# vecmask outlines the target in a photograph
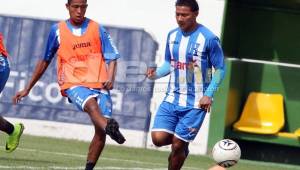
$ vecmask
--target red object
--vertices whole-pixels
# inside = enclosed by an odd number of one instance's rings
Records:
[[[0,51],[1,55],[2,55],[6,57],[9,55],[5,48],[4,44],[3,43],[3,37],[1,33],[0,34]]]

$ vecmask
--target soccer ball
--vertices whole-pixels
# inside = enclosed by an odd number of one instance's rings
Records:
[[[224,139],[219,141],[214,145],[212,152],[213,159],[215,160],[217,164],[223,167],[227,168],[232,166],[236,164],[239,160],[241,155],[241,151],[239,146],[235,141],[228,139]]]

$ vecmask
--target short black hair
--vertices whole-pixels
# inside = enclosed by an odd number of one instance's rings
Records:
[[[72,0],[68,0],[67,3],[70,4],[71,4]],[[87,3],[87,0],[86,1]]]
[[[195,0],[176,0],[175,6],[186,6],[190,7],[191,11],[196,12],[194,11],[199,11],[199,6],[197,1]]]

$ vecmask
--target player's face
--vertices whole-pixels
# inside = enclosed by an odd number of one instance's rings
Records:
[[[66,4],[66,6],[69,11],[70,17],[70,21],[72,25],[79,26],[84,22],[85,17],[85,13],[88,5],[86,0],[72,0],[70,4]]]
[[[176,18],[178,26],[180,27],[182,31],[187,32],[189,32],[193,30],[197,24],[196,19],[198,15],[198,11],[192,12],[194,11],[191,11],[190,7],[186,6],[176,6]]]

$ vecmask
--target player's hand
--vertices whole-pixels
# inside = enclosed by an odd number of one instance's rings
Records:
[[[211,98],[207,96],[204,96],[200,99],[198,107],[202,109],[206,110],[206,112],[210,112],[210,108],[212,103],[212,99]]]
[[[22,99],[22,98],[27,96],[29,93],[29,91],[24,89],[24,90],[17,92],[15,96],[12,98],[13,102],[13,104],[15,104],[19,103]]]
[[[103,88],[107,90],[112,90],[113,88],[113,82],[111,80],[107,80],[107,81],[103,83]]]
[[[154,68],[148,68],[147,70],[146,77],[150,79],[155,79],[156,73],[155,74],[156,69]]]

